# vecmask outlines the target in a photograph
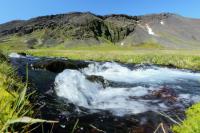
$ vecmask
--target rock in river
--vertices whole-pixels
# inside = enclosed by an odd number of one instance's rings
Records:
[[[103,87],[105,88],[109,86],[109,82],[106,80],[105,80],[103,76],[90,75],[86,77],[86,78],[92,82],[96,82],[102,84]]]
[[[52,72],[59,73],[66,69],[74,69],[76,70],[84,68],[88,66],[89,64],[88,62],[82,61],[65,60],[63,60],[65,59],[45,59],[33,64],[33,66],[32,64],[33,68],[38,69],[45,69]]]

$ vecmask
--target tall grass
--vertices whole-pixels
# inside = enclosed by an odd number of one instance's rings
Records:
[[[23,83],[17,76],[13,67],[5,61],[0,60],[0,132],[15,132],[19,131],[24,132],[27,130],[31,130],[29,128],[31,124],[38,123],[48,122],[49,123],[56,123],[56,121],[49,121],[38,119],[34,119],[30,117],[34,114],[33,113],[32,106],[28,100],[30,95],[26,94],[28,86],[28,69],[26,70],[27,74],[26,83]]]
[[[8,131],[13,131],[14,129],[14,123],[11,122],[16,119],[17,119],[26,115],[30,115],[29,116],[33,113],[31,109],[31,106],[27,99],[29,97],[24,94],[27,86],[25,86],[17,76],[16,77],[15,70],[6,62],[1,62],[0,65],[0,109],[0,126],[1,132]]]
[[[184,120],[179,124],[172,127],[174,133],[200,133],[200,103],[199,103],[197,104],[196,104],[189,108],[186,112],[186,119]]]
[[[195,104],[186,110],[186,119],[184,120],[182,120],[177,116],[176,120],[168,115],[164,113],[158,112],[159,115],[160,113],[160,115],[165,117],[169,120],[175,124],[171,127],[170,132],[177,133],[200,133],[200,103],[196,103],[198,104]],[[156,133],[161,129],[163,133],[166,133],[166,131],[163,125],[163,123],[160,123],[154,132],[155,133]]]

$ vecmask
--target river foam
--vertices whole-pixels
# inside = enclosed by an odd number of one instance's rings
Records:
[[[153,92],[157,91],[161,88],[166,85],[176,91],[177,95],[179,101],[188,101],[187,103],[200,101],[200,95],[194,91],[198,91],[199,93],[200,84],[198,87],[200,77],[200,73],[194,73],[184,70],[171,69],[162,67],[150,66],[146,68],[141,67],[135,68],[129,68],[120,64],[113,62],[108,62],[106,63],[94,63],[90,64],[87,68],[80,70],[75,70],[65,69],[62,73],[58,74],[55,80],[55,90],[58,96],[65,98],[71,103],[78,106],[84,107],[88,109],[95,110],[106,110],[111,112],[115,115],[135,114],[142,113],[148,111],[165,111],[169,109],[172,105],[167,104],[163,99],[155,98],[145,98]],[[119,86],[106,86],[106,89],[101,83],[97,82],[91,81],[86,78],[89,75],[102,76],[104,79],[117,84],[122,84]],[[190,90],[194,88],[193,92]],[[195,85],[191,85],[192,82]]]
[[[9,56],[11,58],[23,58],[25,57],[17,53],[10,53]]]

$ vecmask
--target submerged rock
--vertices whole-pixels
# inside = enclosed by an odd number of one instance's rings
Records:
[[[156,90],[152,91],[152,95],[158,98],[160,98],[164,100],[166,100],[170,102],[172,102],[172,103],[177,101],[177,96],[175,92],[171,89],[166,87],[163,87],[158,90]]]
[[[32,65],[33,68],[38,69],[45,69],[52,72],[59,73],[66,69],[74,69],[76,70],[84,68],[88,66],[89,64],[88,62],[80,61],[67,60],[61,59],[46,59],[48,60],[43,60]]]
[[[86,79],[90,80],[92,82],[96,82],[102,84],[103,87],[105,88],[109,86],[109,82],[108,81],[103,78],[105,77],[93,75],[89,75],[91,76],[87,76]]]

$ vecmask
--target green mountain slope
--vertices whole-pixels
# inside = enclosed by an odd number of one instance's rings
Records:
[[[18,20],[6,23],[0,25],[0,48],[11,48],[15,49],[28,48],[55,47],[71,47],[79,45],[85,46],[86,45],[95,45],[106,44],[110,43],[123,46],[131,45],[135,46],[154,43],[160,47],[172,49],[193,49],[200,48],[200,20],[187,18],[173,14],[168,13],[156,14],[141,16],[114,15],[100,16],[88,12],[84,13],[76,12],[75,13],[52,15],[34,18],[27,20],[20,21]]]

